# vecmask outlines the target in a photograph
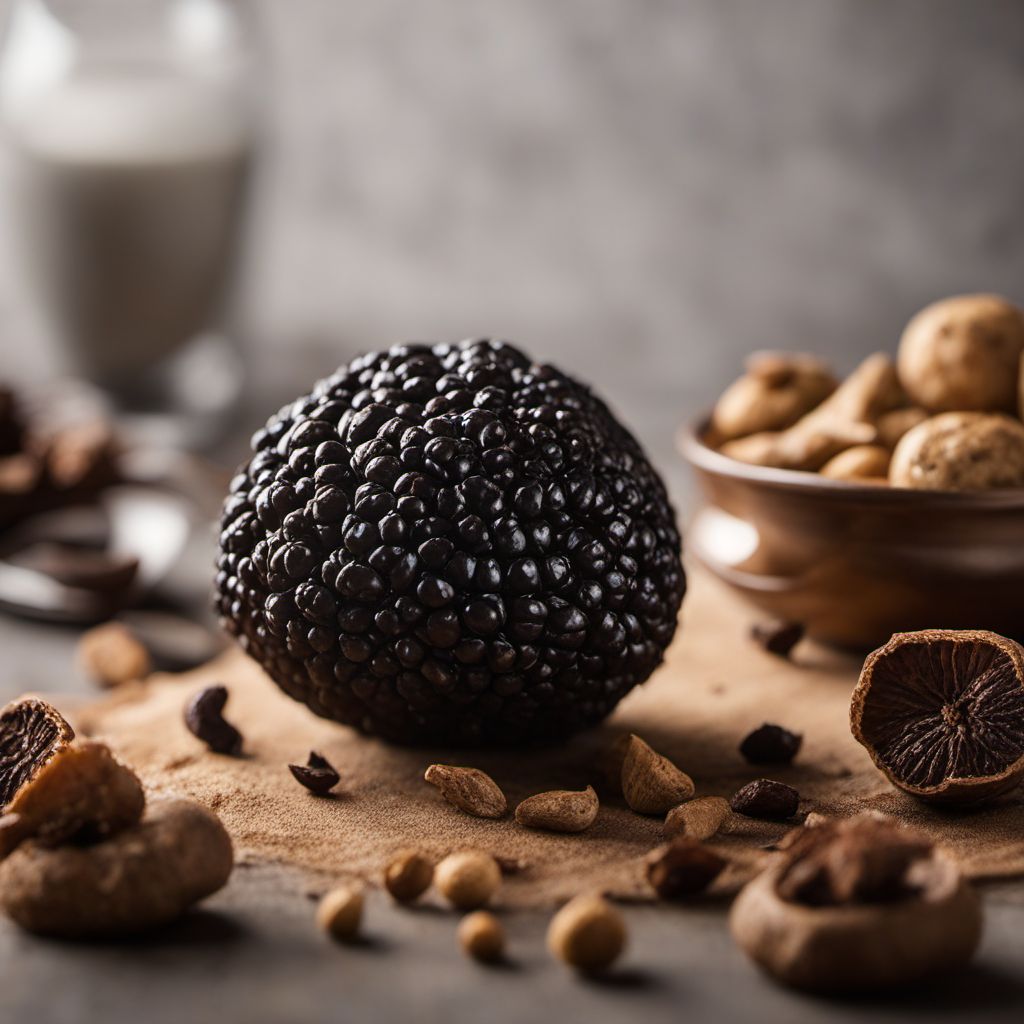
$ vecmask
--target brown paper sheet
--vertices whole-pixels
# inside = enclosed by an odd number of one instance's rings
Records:
[[[501,903],[511,907],[547,907],[584,889],[601,889],[623,898],[645,898],[641,858],[661,840],[661,821],[633,815],[618,798],[604,798],[598,820],[585,834],[564,836],[526,830],[509,818],[498,822],[471,818],[446,804],[422,778],[425,766],[436,761],[477,766],[490,773],[506,792],[511,804],[545,789],[601,787],[598,757],[611,739],[625,731],[635,731],[694,777],[698,794],[730,796],[740,785],[762,775],[795,785],[802,795],[801,810],[846,815],[868,807],[883,810],[914,824],[951,849],[973,878],[995,878],[1024,874],[1024,803],[1019,795],[996,807],[966,814],[931,810],[893,791],[848,732],[848,700],[860,666],[856,660],[804,643],[790,662],[762,652],[746,638],[752,614],[715,581],[694,573],[678,636],[665,664],[650,681],[629,696],[606,726],[554,749],[485,752],[394,748],[317,717],[282,694],[250,660],[235,651],[193,672],[177,676],[159,675],[85,708],[76,718],[85,732],[106,739],[155,794],[188,794],[218,811],[244,859],[277,862],[304,869],[320,885],[328,877],[360,876],[375,882],[392,854],[411,846],[437,856],[462,847],[479,847],[522,866],[505,880]],[[219,681],[231,690],[226,715],[245,735],[246,757],[237,759],[211,754],[184,728],[182,710],[192,692]],[[736,862],[721,887],[732,890],[768,856],[763,850],[787,828],[734,815],[717,842]],[[805,734],[798,761],[790,767],[759,769],[746,764],[736,750],[744,734],[766,720]],[[297,785],[285,766],[290,761],[304,762],[311,748],[323,753],[342,775],[337,798],[316,798]]]

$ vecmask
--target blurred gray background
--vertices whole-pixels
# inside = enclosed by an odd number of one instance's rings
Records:
[[[241,436],[280,403],[357,351],[401,340],[490,334],[507,337],[595,384],[630,423],[674,482],[680,477],[671,437],[678,422],[709,402],[753,347],[800,347],[830,354],[843,369],[868,350],[893,347],[907,316],[935,296],[985,288],[1024,298],[1024,5],[1017,0],[437,0],[262,0],[267,54],[267,140],[238,307],[255,390],[237,422]],[[0,337],[7,374],[41,377],[54,371],[53,355],[37,338],[12,274],[0,272]]]

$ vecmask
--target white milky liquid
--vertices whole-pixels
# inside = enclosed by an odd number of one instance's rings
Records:
[[[94,379],[122,385],[198,334],[215,327],[234,265],[252,144],[242,107],[211,86],[173,78],[94,78],[74,80],[28,102],[8,122],[13,137],[12,212],[29,281],[53,327],[80,367]]]

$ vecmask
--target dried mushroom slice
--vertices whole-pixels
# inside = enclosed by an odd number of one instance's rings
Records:
[[[895,786],[923,800],[952,803],[971,803],[989,799],[1012,790],[1024,773],[1024,647],[992,632],[928,630],[895,635],[886,645],[868,656],[852,699],[851,726],[854,736],[866,747],[875,762]]]
[[[74,738],[74,730],[53,706],[42,700],[28,698],[8,704],[0,714],[0,807],[5,808],[24,785],[33,778],[54,755],[68,746]]]

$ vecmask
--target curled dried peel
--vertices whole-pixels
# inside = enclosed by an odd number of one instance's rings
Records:
[[[28,782],[60,751],[66,748],[74,738],[74,730],[53,706],[42,700],[26,698],[7,705],[0,714],[0,807],[6,809],[19,790]]]
[[[865,746],[874,761],[895,786],[919,798],[933,802],[972,803],[993,798],[1013,789],[1024,775],[1024,647],[989,631],[926,631],[898,634],[867,658],[851,702],[851,728],[855,737]]]

